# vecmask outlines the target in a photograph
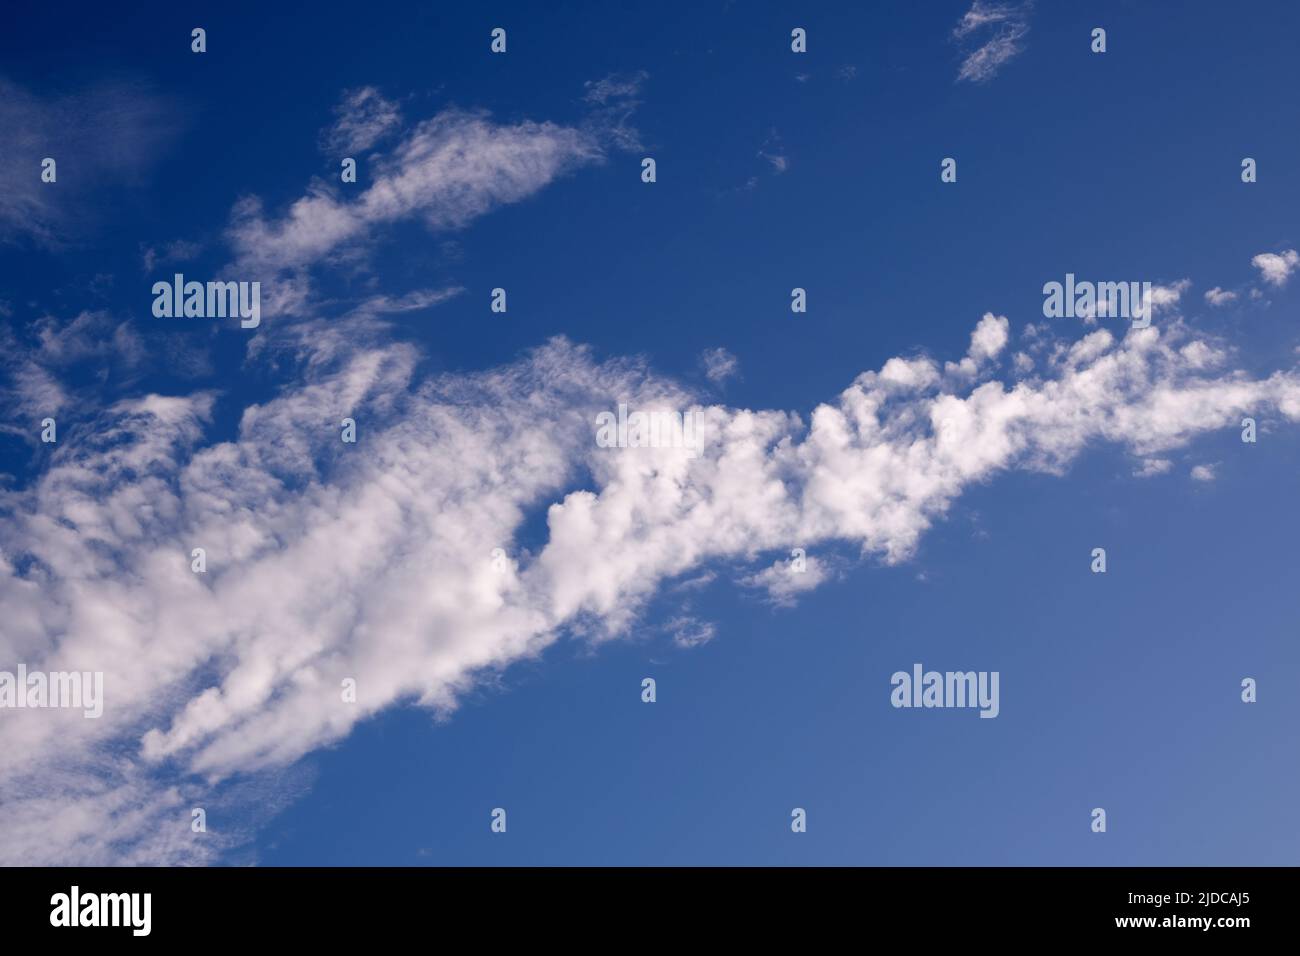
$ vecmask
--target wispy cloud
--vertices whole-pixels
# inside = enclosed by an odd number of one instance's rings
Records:
[[[588,129],[543,122],[495,123],[487,113],[447,110],[409,130],[390,152],[375,160],[370,175],[371,185],[353,197],[333,183],[317,180],[280,215],[268,214],[260,198],[248,196],[235,206],[227,234],[236,256],[230,270],[263,280],[263,315],[302,310],[308,301],[312,267],[356,260],[364,255],[375,229],[405,220],[418,219],[433,231],[457,230],[500,206],[522,201],[573,169],[603,160],[602,142]]]
[[[701,363],[704,368],[706,378],[715,385],[721,384],[739,373],[739,361],[734,355],[724,348],[718,347],[706,350],[701,355]]]
[[[665,628],[671,635],[674,645],[680,648],[687,649],[695,648],[711,641],[716,635],[716,627],[713,623],[705,621],[686,615],[679,615],[667,622]]]
[[[420,352],[409,344],[366,335],[285,383],[277,397],[245,409],[235,438],[212,441],[213,395],[142,396],[107,407],[78,442],[60,445],[30,488],[0,492],[0,602],[7,609],[0,656],[47,670],[104,670],[111,695],[98,722],[51,711],[11,711],[0,757],[0,826],[31,836],[0,847],[3,861],[198,860],[218,846],[171,837],[212,781],[282,767],[347,734],[358,721],[402,702],[449,712],[482,675],[539,654],[566,632],[610,639],[633,629],[650,600],[672,581],[738,561],[757,566],[748,579],[783,601],[821,581],[826,548],[843,541],[886,563],[904,562],[962,492],[1012,469],[1061,472],[1087,447],[1111,441],[1147,463],[1213,429],[1235,427],[1243,413],[1300,421],[1300,373],[1295,368],[1258,379],[1223,367],[1223,352],[1174,321],[1117,337],[1103,328],[1057,350],[1042,333],[1025,346],[1038,357],[1034,378],[997,378],[1009,332],[995,316],[972,333],[970,374],[950,375],[930,357],[898,357],[861,376],[810,415],[712,405],[635,361],[597,359],[560,338],[507,366],[480,373],[419,377]],[[642,407],[696,409],[702,420],[700,457],[672,448],[598,448],[591,423],[616,397]],[[531,515],[546,514],[547,540],[536,553],[523,553],[516,540]],[[342,445],[336,427],[343,416],[357,419],[363,446]],[[792,547],[807,548],[808,571],[800,576],[786,566]],[[698,644],[710,630],[683,623],[678,643]],[[206,548],[207,573],[190,572],[192,547]],[[379,313],[419,303],[379,298],[368,305]],[[313,325],[321,333],[361,320],[360,316]],[[356,703],[341,698],[342,680],[356,680]],[[112,753],[111,791],[102,771]]]
[[[84,201],[89,189],[111,182],[118,185],[135,183],[141,173],[161,158],[164,148],[181,128],[181,114],[172,102],[143,84],[117,83],[65,95],[47,97],[0,77],[0,240],[24,238],[55,245],[70,239],[97,219],[93,205]],[[56,160],[57,182],[41,182],[41,163],[46,157]]]
[[[400,128],[402,120],[400,110],[396,102],[385,98],[375,87],[366,86],[345,91],[335,109],[335,121],[320,134],[320,146],[323,151],[338,156],[353,156],[367,150]]]
[[[789,167],[789,160],[782,149],[779,135],[774,130],[759,149],[757,155],[768,162],[774,173],[779,174],[785,173]]]
[[[609,143],[613,148],[626,151],[641,149],[640,133],[632,123],[632,117],[641,103],[642,90],[650,75],[645,70],[611,74],[599,80],[585,83],[584,101],[590,111],[583,125],[597,141]]]
[[[1023,51],[1025,38],[1029,31],[1029,16],[1032,10],[1032,2],[1014,3],[992,3],[976,0],[954,29],[952,36],[966,51],[958,73],[958,81],[985,82],[993,78],[1007,62]]]
[[[423,374],[425,353],[393,332],[400,318],[455,298],[459,285],[372,294],[254,339],[247,362],[279,369],[276,391],[242,409],[234,430],[218,420],[216,391],[133,394],[86,408],[79,440],[54,445],[26,487],[0,486],[0,658],[47,670],[104,671],[106,696],[101,720],[54,710],[9,711],[0,764],[0,863],[209,862],[247,837],[236,828],[199,842],[188,834],[188,807],[220,801],[236,779],[267,787],[249,801],[267,810],[286,794],[265,781],[388,707],[411,705],[448,714],[476,684],[574,634],[605,641],[633,632],[658,594],[714,580],[716,567],[739,568],[738,580],[785,604],[831,577],[831,550],[846,543],[871,561],[904,563],[964,492],[1015,469],[1060,474],[1085,450],[1106,441],[1130,452],[1143,474],[1169,468],[1167,455],[1212,430],[1236,427],[1242,414],[1300,422],[1300,369],[1258,377],[1226,367],[1228,352],[1176,319],[1182,281],[1159,289],[1162,323],[1118,337],[1104,328],[1066,342],[1039,328],[1014,346],[1010,320],[988,312],[975,324],[965,353],[950,362],[908,353],[861,374],[809,414],[718,403],[632,359],[599,359],[588,349],[559,337],[509,363],[480,372]],[[355,197],[319,182],[278,215],[253,198],[239,203],[229,229],[238,267],[272,278],[329,264],[405,220],[454,230],[604,157],[607,123],[496,122],[486,114],[449,110],[402,133]],[[62,375],[70,363],[130,354],[131,335],[107,313],[82,313],[67,322],[38,319],[11,361],[6,412],[75,401]],[[699,456],[680,448],[601,448],[594,439],[595,416],[619,403],[698,414]],[[666,633],[681,648],[713,638],[714,626],[681,612]],[[628,101],[640,86],[613,80],[586,93],[592,106]],[[725,381],[736,362],[721,348],[703,359],[709,380]],[[540,517],[546,540],[529,551],[519,542]],[[357,421],[358,444],[340,442],[341,419]],[[191,549],[205,549],[206,572],[191,571]],[[355,701],[340,694],[343,680],[355,681]],[[805,548],[803,571],[789,557]]]
[[[203,249],[200,243],[184,240],[174,240],[160,245],[142,245],[141,250],[142,268],[147,273],[152,273],[157,266],[178,262],[184,262],[196,258]]]
[[[649,75],[644,71],[635,71],[630,73],[615,73],[595,81],[587,81],[584,85],[584,101],[593,104],[604,105],[614,102],[625,102],[636,99]]]
[[[46,417],[57,415],[65,424],[101,406],[100,395],[133,382],[149,351],[137,326],[129,319],[116,318],[104,310],[85,310],[68,320],[47,313],[21,326],[10,321],[0,328],[0,409],[4,414],[0,430],[33,443],[38,439],[35,423]],[[69,374],[74,369],[83,373],[79,385],[68,384]]]

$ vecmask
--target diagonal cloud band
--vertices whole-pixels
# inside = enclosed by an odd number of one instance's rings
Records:
[[[134,857],[172,861],[204,858],[188,836],[180,793],[220,787],[230,777],[284,766],[346,735],[358,721],[402,702],[448,711],[482,674],[539,653],[568,631],[607,639],[627,632],[648,600],[671,578],[716,561],[750,560],[842,540],[885,562],[903,562],[964,489],[1013,468],[1059,472],[1091,444],[1109,441],[1143,457],[1184,445],[1206,431],[1237,426],[1242,415],[1300,420],[1300,376],[1294,368],[1260,379],[1226,369],[1227,352],[1173,322],[1116,336],[1102,329],[1039,357],[1040,373],[1003,381],[995,377],[1011,335],[1008,320],[988,314],[979,322],[964,360],[942,366],[927,358],[893,358],[802,418],[792,413],[711,405],[632,360],[597,361],[588,350],[559,338],[501,369],[419,380],[414,346],[379,342],[304,368],[303,377],[273,400],[245,410],[236,441],[204,442],[214,399],[210,393],[119,401],[77,438],[61,442],[48,467],[28,489],[3,492],[0,600],[7,612],[0,657],[43,669],[105,672],[104,718],[50,710],[9,711],[0,763],[0,822],[12,835],[0,860],[99,861]],[[617,404],[699,415],[699,454],[680,447],[605,448],[596,443],[594,421]],[[547,516],[548,539],[534,555],[514,545],[523,524],[541,508]],[[339,442],[339,421],[357,421],[357,443]],[[190,554],[198,546],[207,552],[207,573],[192,573]],[[121,788],[103,796],[106,753]],[[355,680],[356,703],[343,701],[339,685]]]

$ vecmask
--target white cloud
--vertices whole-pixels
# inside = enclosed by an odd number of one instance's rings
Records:
[[[0,389],[0,400],[11,414],[7,416],[8,422],[0,425],[0,431],[25,437],[34,442],[34,431],[32,425],[46,417],[56,415],[71,404],[71,395],[51,371],[29,357],[5,358],[3,365],[5,383]],[[24,430],[20,422],[28,425]]]
[[[583,98],[591,111],[584,123],[584,129],[598,141],[607,142],[614,148],[626,151],[641,149],[639,133],[631,123],[631,118],[640,103],[641,90],[650,76],[646,71],[611,74],[597,81],[588,81],[584,85],[586,91]]]
[[[1009,3],[1005,4],[991,3],[976,0],[954,29],[954,36],[962,38],[986,26],[1014,21],[1023,17],[1024,13],[1017,5]]]
[[[983,33],[987,38],[977,47],[966,54],[959,70],[958,81],[985,82],[993,78],[1007,62],[1024,50],[1024,37],[1029,33],[1028,17],[1032,7],[1032,2],[998,4],[975,0],[972,6],[963,16],[953,31],[953,39],[964,42],[977,33]]]
[[[1238,297],[1237,293],[1232,291],[1224,290],[1218,287],[1215,287],[1205,292],[1204,297],[1207,303],[1212,306],[1219,307],[1228,305],[1235,301]]]
[[[701,356],[701,361],[704,367],[707,379],[714,384],[718,385],[737,375],[739,371],[739,363],[736,357],[724,348],[719,347],[705,350]]]
[[[1199,370],[1217,365],[1225,361],[1227,357],[1225,352],[1208,344],[1203,339],[1191,342],[1179,349],[1179,353],[1189,369]]]
[[[615,101],[625,101],[638,97],[649,74],[642,70],[629,73],[611,74],[597,81],[586,81],[585,86],[584,100],[589,103],[602,105]]]
[[[716,635],[716,627],[713,623],[704,621],[684,615],[675,617],[666,623],[666,629],[671,635],[675,645],[684,649],[689,649],[700,646],[712,640]]]
[[[1279,287],[1284,286],[1292,275],[1300,265],[1300,255],[1292,248],[1279,253],[1264,253],[1254,256],[1251,261],[1253,266],[1260,270],[1262,279],[1269,284]]]
[[[1173,464],[1170,460],[1157,458],[1141,460],[1139,468],[1134,471],[1134,477],[1145,478],[1167,473],[1172,468]]]
[[[375,87],[368,86],[345,91],[335,109],[335,121],[319,135],[321,149],[340,158],[367,151],[377,143],[397,130],[401,124],[401,113],[396,103],[383,97]]]
[[[1185,278],[1168,285],[1152,284],[1149,296],[1144,301],[1142,305],[1144,312],[1149,307],[1151,316],[1158,315],[1165,312],[1176,312],[1183,293],[1191,286],[1190,280]]]
[[[1215,465],[1209,464],[1201,464],[1193,467],[1190,472],[1191,479],[1201,482],[1213,482],[1216,478]]]
[[[402,313],[424,310],[441,304],[465,292],[464,287],[454,286],[437,290],[422,289],[413,291],[400,296],[379,295],[373,296],[359,303],[349,315],[351,317],[365,315],[369,316]]]
[[[77,442],[61,443],[45,472],[26,490],[0,492],[0,600],[6,615],[0,658],[47,670],[104,670],[105,717],[93,722],[56,711],[11,711],[0,761],[0,826],[42,836],[0,847],[0,860],[68,863],[108,859],[194,860],[207,845],[164,836],[215,780],[279,768],[347,734],[358,721],[401,702],[448,711],[479,677],[538,654],[567,632],[601,640],[627,633],[663,586],[721,562],[758,562],[750,580],[784,601],[824,577],[812,548],[838,540],[889,564],[904,561],[964,490],[1014,468],[1056,472],[1097,442],[1113,442],[1148,462],[1210,430],[1234,428],[1246,410],[1300,419],[1300,377],[1294,369],[1257,380],[1235,371],[1207,378],[1189,333],[1177,325],[1131,331],[1122,339],[1096,331],[1031,382],[967,382],[926,373],[916,360],[895,359],[858,379],[808,416],[709,405],[632,361],[597,362],[584,350],[559,339],[515,363],[486,373],[416,378],[417,350],[363,333],[351,351],[332,350],[272,399],[246,409],[233,440],[208,442],[214,396],[144,397],[106,409]],[[599,449],[591,423],[616,397],[640,407],[697,408],[703,418],[700,458],[672,448]],[[514,539],[531,514],[545,512],[549,535],[539,552],[523,553]],[[972,337],[972,351],[987,358],[1006,344],[987,316]],[[109,759],[120,798],[92,800]],[[804,576],[782,571],[793,546],[811,552]],[[337,424],[345,416],[358,420],[359,444],[341,444]],[[189,549],[207,549],[208,574],[190,573]],[[334,332],[359,318],[312,323],[313,332]],[[342,679],[357,680],[357,703],[341,702]],[[902,385],[888,369],[912,369]]]
[[[878,374],[878,379],[887,385],[898,389],[907,390],[928,388],[938,381],[940,377],[935,363],[928,358],[922,357],[908,359],[893,357],[885,362]]]
[[[19,436],[30,443],[38,441],[37,422],[54,415],[62,428],[100,405],[109,384],[129,383],[146,358],[148,352],[137,326],[130,320],[121,321],[101,310],[85,310],[68,321],[46,314],[19,330],[12,322],[0,327],[0,405],[7,413],[0,431]],[[93,376],[78,387],[68,383],[66,371],[76,365]]]
[[[129,321],[117,321],[104,311],[83,311],[70,321],[64,322],[48,315],[37,320],[31,328],[38,344],[33,356],[45,367],[58,367],[91,359],[103,362],[115,359],[129,366],[139,363],[144,357],[145,351],[139,335]]]
[[[236,205],[228,234],[237,256],[232,269],[242,275],[261,275],[263,282],[284,271],[271,305],[266,304],[268,289],[263,288],[263,314],[306,306],[304,270],[342,255],[355,256],[376,227],[418,217],[433,230],[456,230],[499,206],[524,200],[571,169],[603,159],[601,144],[590,131],[543,122],[495,123],[485,114],[450,110],[417,125],[390,153],[374,161],[370,185],[352,200],[321,181],[313,182],[306,195],[292,203],[283,216],[268,218],[259,199],[250,196]]]
[[[1294,370],[1255,380],[1242,373],[1204,374],[1222,355],[1177,324],[1115,335],[1098,330],[1044,362],[1041,378],[1007,384],[992,377],[1011,336],[1006,318],[985,313],[959,363],[894,357],[807,415],[714,405],[632,360],[596,361],[588,351],[559,338],[511,364],[484,372],[418,377],[419,349],[393,338],[382,318],[427,308],[460,292],[453,287],[368,298],[337,319],[312,319],[258,336],[250,361],[272,361],[286,350],[301,362],[273,396],[244,409],[233,438],[214,439],[215,393],[136,396],[93,411],[77,440],[60,442],[30,487],[0,486],[0,659],[47,670],[103,670],[107,700],[101,720],[49,709],[9,711],[0,761],[0,863],[202,862],[232,843],[188,838],[188,807],[219,797],[233,777],[279,772],[383,709],[406,704],[449,712],[476,682],[575,633],[597,641],[625,635],[669,582],[706,578],[719,562],[756,568],[742,579],[784,603],[826,579],[828,567],[810,553],[805,574],[788,569],[789,549],[845,541],[873,560],[903,562],[963,491],[1013,468],[1057,472],[1093,443],[1112,441],[1147,462],[1211,429],[1234,427],[1245,410],[1300,419],[1300,378]],[[604,156],[593,129],[537,123],[496,124],[483,115],[450,111],[416,127],[376,166],[371,188],[347,201],[318,184],[279,217],[267,217],[256,200],[241,202],[230,230],[240,266],[274,272],[309,269],[390,222],[419,217],[434,228],[456,228],[502,204],[523,200],[566,171]],[[599,448],[594,441],[594,416],[617,403],[700,413],[702,455],[675,448]],[[95,347],[80,335],[42,340],[19,363],[5,409],[69,400],[51,370]],[[712,626],[679,615],[673,639],[690,646],[713,636]],[[543,514],[549,534],[535,553],[519,547],[521,528]],[[358,421],[358,444],[344,446],[337,431],[344,416]],[[206,549],[208,573],[191,573],[190,550]],[[341,700],[340,681],[357,681],[356,703]]]
[[[781,175],[788,171],[790,164],[788,156],[784,152],[780,135],[776,130],[772,130],[759,148],[756,155],[767,162],[770,166],[774,175]]]
[[[1009,322],[1006,317],[985,313],[971,335],[970,344],[967,354],[959,363],[945,363],[945,370],[950,376],[954,374],[972,378],[1004,349],[1009,339]]]
[[[779,559],[770,566],[741,579],[741,584],[766,590],[771,601],[778,606],[792,606],[800,594],[814,589],[831,577],[827,563],[814,555],[806,554],[803,559],[803,571],[797,571],[795,558],[785,560]]]

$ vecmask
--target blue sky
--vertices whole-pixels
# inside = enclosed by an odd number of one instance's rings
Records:
[[[1290,4],[951,4],[571,4],[543,16],[527,5],[227,5],[201,14],[146,2],[128,11],[19,5],[0,41],[0,410],[1,667],[104,672],[104,717],[52,710],[1,710],[0,809],[5,863],[429,864],[1295,864],[1296,595],[1300,389],[1296,311],[1300,150]],[[1069,274],[1097,281],[1149,281],[1157,292],[1149,330],[1116,318],[1044,318],[1043,285]],[[173,276],[261,283],[261,323],[154,316],[152,285]],[[1000,713],[891,707],[891,674],[925,668],[1000,673]],[[597,447],[594,415],[619,405],[701,414],[703,449]],[[357,182],[339,182],[341,157],[357,159]],[[340,442],[341,418],[357,421],[358,442]],[[40,182],[42,158],[57,159],[57,182]],[[1090,52],[1092,28],[1107,29],[1106,53]],[[506,53],[490,53],[493,27],[507,30]],[[939,181],[944,157],[957,159],[957,182]]]

